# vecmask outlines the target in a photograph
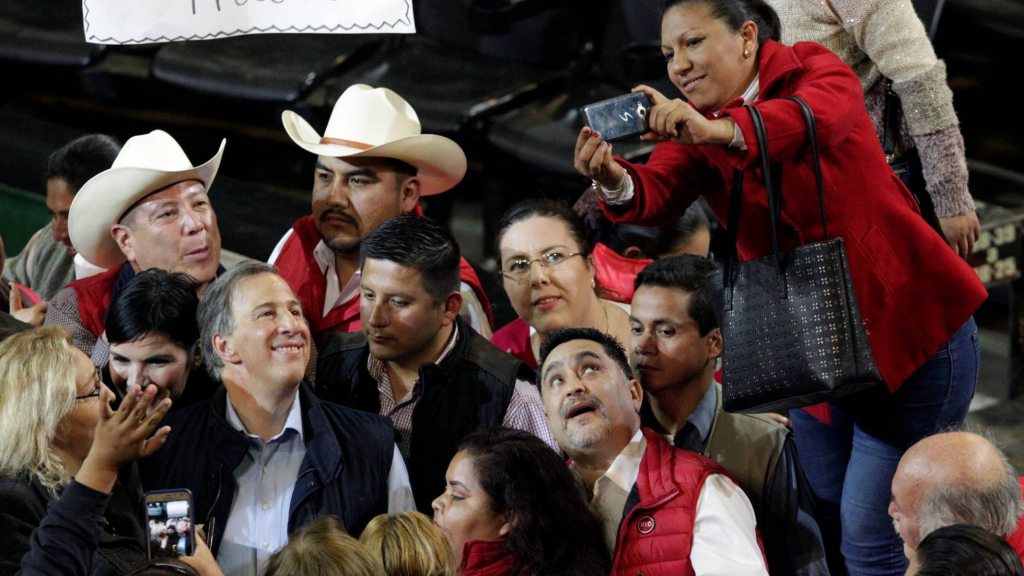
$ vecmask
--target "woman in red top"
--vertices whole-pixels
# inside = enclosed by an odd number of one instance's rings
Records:
[[[652,131],[644,138],[660,141],[646,165],[635,165],[613,156],[611,146],[584,128],[576,147],[576,169],[596,182],[606,212],[613,221],[657,225],[680,214],[702,194],[720,222],[727,222],[734,169],[748,171],[743,184],[743,224],[738,231],[738,251],[742,261],[765,256],[771,251],[767,196],[756,168],[760,155],[747,103],[761,111],[768,136],[770,161],[782,165],[784,202],[781,215],[780,248],[786,250],[823,239],[812,161],[800,107],[782,96],[797,95],[809,104],[816,116],[830,235],[844,238],[853,281],[871,346],[885,384],[814,410],[817,420],[804,411],[793,411],[793,424],[802,463],[814,491],[837,520],[841,504],[842,551],[851,574],[903,574],[907,565],[886,513],[891,480],[903,451],[920,438],[964,419],[977,380],[979,347],[972,315],[987,295],[972,269],[925,223],[912,196],[888,166],[863,102],[862,88],[856,76],[837,56],[815,43],[798,43],[791,48],[778,43],[778,17],[762,0],[676,0],[668,4],[662,20],[662,48],[671,80],[689,100],[671,99],[647,87],[640,87],[655,104],[648,116]],[[824,531],[839,531],[839,522],[823,519]]]
[[[461,576],[590,576],[610,573],[611,562],[603,540],[602,525],[585,498],[582,484],[552,449],[530,433],[502,428],[492,428],[473,433],[464,439],[446,474],[446,491],[433,502],[434,520],[452,547]]]

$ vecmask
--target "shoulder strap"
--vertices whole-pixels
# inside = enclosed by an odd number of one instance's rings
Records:
[[[799,105],[804,116],[807,129],[807,135],[812,154],[815,176],[817,192],[821,214],[824,240],[828,241],[827,222],[823,192],[823,181],[817,136],[816,124],[813,112],[807,103],[797,96],[787,96],[786,99],[796,102]]]

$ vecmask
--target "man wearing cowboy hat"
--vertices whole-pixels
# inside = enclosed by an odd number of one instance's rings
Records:
[[[109,169],[97,174],[80,189],[69,210],[68,229],[73,246],[89,262],[107,270],[103,273],[72,282],[52,299],[45,324],[59,324],[71,333],[76,347],[89,354],[97,365],[106,364],[110,350],[102,337],[106,309],[113,295],[123,287],[139,272],[152,268],[185,273],[195,279],[200,294],[220,270],[221,241],[215,213],[207,194],[218,170],[226,141],[222,141],[216,155],[202,166],[194,167],[176,141],[166,132],[158,130],[128,140]]]
[[[312,214],[297,221],[277,245],[268,262],[277,266],[300,299],[318,345],[332,332],[357,332],[362,329],[359,317],[360,243],[387,219],[419,210],[419,197],[443,193],[461,182],[467,167],[465,154],[455,142],[440,136],[422,134],[417,114],[405,100],[389,89],[357,84],[347,89],[335,105],[323,137],[296,113],[287,110],[281,115],[286,132],[298,146],[317,155],[312,200]],[[463,305],[461,314],[473,328],[487,337],[491,332],[489,302],[472,267],[463,258],[460,269]]]

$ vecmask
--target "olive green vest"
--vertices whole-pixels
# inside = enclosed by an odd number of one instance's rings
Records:
[[[717,400],[716,409],[704,455],[718,463],[730,473],[750,500],[760,525],[763,497],[768,483],[781,456],[789,431],[784,427],[764,415],[736,414],[722,411],[722,386],[715,382]]]

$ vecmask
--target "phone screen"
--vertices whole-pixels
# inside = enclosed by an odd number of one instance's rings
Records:
[[[146,503],[149,534],[149,558],[176,558],[182,556],[192,556],[194,549],[194,530],[192,519],[191,504],[189,498],[153,501],[154,496],[148,494]]]

